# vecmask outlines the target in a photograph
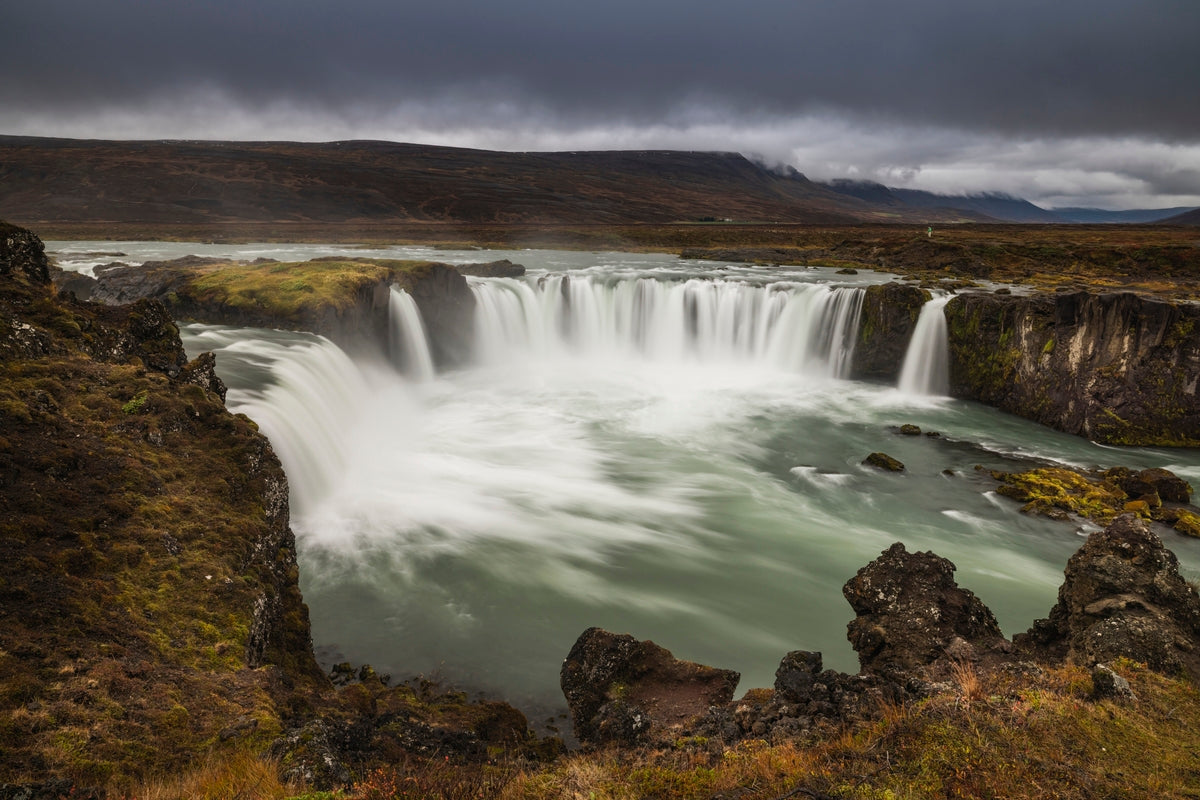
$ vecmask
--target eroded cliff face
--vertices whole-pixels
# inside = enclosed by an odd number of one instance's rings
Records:
[[[0,753],[0,782],[66,777],[85,787],[187,765],[212,746],[252,746],[278,734],[291,710],[326,682],[311,653],[307,610],[299,594],[294,540],[289,526],[286,479],[270,445],[249,419],[226,411],[210,357],[187,363],[175,324],[159,302],[145,298],[128,307],[105,307],[54,295],[36,236],[6,228],[0,237],[0,494]]]
[[[1073,293],[1025,296],[968,293],[953,298],[945,308],[949,331],[951,392],[954,396],[979,401],[1060,430],[1105,443],[1121,445],[1200,446],[1200,305],[1169,302],[1130,293]]]
[[[861,309],[859,336],[854,355],[851,378],[894,382],[899,377],[908,345],[912,337],[922,307],[931,295],[918,287],[897,283],[870,286],[866,288]]]
[[[177,319],[245,327],[267,327],[306,331],[327,337],[350,351],[388,350],[390,294],[393,286],[406,290],[416,302],[428,332],[433,356],[439,367],[462,365],[470,355],[475,298],[461,272],[442,263],[331,257],[298,263],[256,262],[248,264],[189,256],[171,261],[98,269],[98,280],[90,289],[90,299],[110,304],[124,304],[147,298],[160,299]]]

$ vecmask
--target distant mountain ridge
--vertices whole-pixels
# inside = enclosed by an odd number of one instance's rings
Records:
[[[855,181],[813,182],[793,168],[773,169],[734,152],[648,151],[505,152],[376,141],[327,142],[117,141],[0,136],[0,216],[26,225],[76,223],[221,226],[236,223],[305,223],[318,225],[428,223],[567,225],[712,222],[817,224],[991,222],[1044,223],[1154,221],[1156,212],[1104,212],[1087,209],[1045,210],[1023,199],[995,193],[949,196]],[[1181,209],[1165,209],[1163,217]]]
[[[1200,207],[1169,218],[1162,221],[1165,223],[1183,225],[1200,225]]]
[[[1134,209],[1113,211],[1094,208],[1067,207],[1045,209],[1027,200],[1004,193],[988,192],[966,195],[943,195],[925,191],[887,187],[877,182],[836,179],[827,184],[836,191],[872,203],[899,209],[936,209],[976,214],[997,222],[1063,224],[1069,223],[1088,224],[1144,224],[1173,221],[1179,215],[1200,210],[1189,207],[1154,209]]]
[[[53,222],[133,222],[175,224],[249,222],[464,222],[562,224],[612,224],[716,221],[836,224],[867,222],[925,222],[928,212],[885,209],[811,181],[797,171],[781,174],[758,165],[738,153],[670,151],[602,151],[513,153],[370,141],[332,143],[72,140],[0,136],[0,216],[30,224]]]

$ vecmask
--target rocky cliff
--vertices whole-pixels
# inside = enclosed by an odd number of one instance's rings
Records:
[[[287,773],[317,787],[345,783],[381,760],[413,755],[480,762],[501,750],[549,746],[531,742],[524,716],[503,702],[468,703],[462,694],[388,685],[368,667],[355,671],[360,680],[337,692],[315,662],[289,518],[288,483],[270,444],[249,418],[228,413],[211,353],[187,362],[174,321],[162,303],[146,296],[128,305],[108,306],[53,292],[41,241],[29,232],[0,222],[0,797],[103,796],[102,786],[122,790],[142,778],[192,769],[205,757],[270,751]]]
[[[187,363],[175,325],[160,303],[148,299],[120,309],[81,303],[53,294],[39,240],[27,232],[4,226],[0,234],[0,498],[0,751],[0,780],[62,775],[88,785],[103,784],[115,776],[185,765],[216,741],[260,741],[279,732],[291,705],[325,680],[312,657],[307,611],[298,591],[294,541],[288,520],[288,484],[270,445],[250,420],[226,412],[210,358]]]
[[[918,287],[897,283],[868,286],[865,290],[861,311],[859,334],[855,349],[851,373],[851,378],[893,382],[898,379],[908,345],[914,331],[922,307],[931,295]]]
[[[953,298],[945,309],[949,330],[951,393],[957,397],[976,400],[1064,431],[1111,445],[1200,446],[1200,305],[1168,302],[1137,294],[1072,292],[1026,296],[968,293]]]
[[[983,674],[1032,675],[1031,688],[1036,691],[1039,670],[1029,659],[1051,668],[1065,663],[1094,669],[1092,697],[1108,696],[1117,682],[1107,664],[1126,659],[1170,675],[1200,676],[1200,597],[1180,576],[1176,559],[1144,522],[1128,514],[1093,535],[1069,561],[1057,603],[1046,618],[1011,642],[1002,634],[991,611],[972,592],[956,585],[954,564],[930,552],[911,552],[896,542],[846,583],[842,591],[855,613],[846,633],[859,658],[861,669],[855,676],[823,669],[821,652],[797,650],[783,656],[772,689],[750,689],[740,700],[729,701],[737,674],[675,659],[658,645],[596,629],[585,631],[563,662],[562,684],[580,740],[587,744],[669,744],[695,735],[729,743],[762,738],[777,742],[811,734],[823,723],[875,719],[906,701],[973,690],[964,685]]]
[[[389,340],[389,299],[392,286],[406,290],[416,302],[428,332],[435,361],[442,366],[461,364],[468,356],[473,327],[474,297],[460,271],[441,263],[331,257],[296,263],[284,263],[265,260],[245,264],[190,256],[166,262],[150,262],[137,266],[114,265],[97,269],[97,280],[88,293],[91,299],[110,304],[129,303],[146,297],[161,300],[178,319],[216,324],[301,330],[326,336],[347,349],[387,349]]]

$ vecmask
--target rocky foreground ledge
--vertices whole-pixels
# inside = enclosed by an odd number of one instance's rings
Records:
[[[1200,595],[1180,576],[1176,557],[1142,519],[1127,514],[1093,535],[1068,563],[1056,606],[1028,632],[1006,639],[991,612],[972,592],[955,584],[953,563],[930,552],[909,553],[901,542],[894,544],[847,582],[842,591],[857,616],[848,624],[848,637],[859,657],[861,672],[851,675],[823,668],[821,653],[797,650],[783,656],[773,689],[753,689],[733,702],[738,673],[674,659],[658,645],[594,628],[585,631],[565,659],[560,678],[577,734],[585,746],[668,746],[683,739],[698,738],[726,747],[751,738],[778,742],[805,736],[822,725],[876,718],[890,707],[951,690],[955,672],[1037,672],[1042,666],[1068,664],[1092,668],[1093,697],[1112,696],[1128,690],[1108,665],[1121,659],[1141,662],[1162,673],[1200,679]]]
[[[559,745],[534,739],[522,714],[504,702],[474,702],[435,686],[392,686],[369,670],[358,671],[354,684],[337,689],[319,667],[312,651],[308,612],[300,593],[286,477],[269,443],[249,418],[229,413],[211,353],[188,361],[170,312],[154,298],[117,306],[86,302],[53,289],[42,243],[33,233],[0,222],[0,797],[99,797],[152,776],[185,772],[208,758],[234,759],[240,754],[271,755],[286,774],[318,787],[345,784],[373,763],[407,757],[451,757],[458,763],[484,761],[492,748],[534,759],[556,753]]]

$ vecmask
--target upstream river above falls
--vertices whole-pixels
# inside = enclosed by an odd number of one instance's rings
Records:
[[[1009,637],[1049,613],[1067,561],[1091,526],[1022,515],[1016,502],[997,496],[987,472],[1044,458],[1078,466],[1167,467],[1200,487],[1200,451],[1108,448],[975,404],[937,395],[937,377],[904,388],[845,380],[861,286],[894,279],[881,273],[842,275],[823,269],[749,267],[647,254],[534,251],[435,251],[428,248],[108,242],[48,242],[63,268],[83,271],[115,259],[131,263],[190,254],[292,260],[339,254],[466,263],[508,258],[529,268],[525,279],[469,279],[477,299],[477,347],[471,367],[432,374],[406,296],[393,296],[394,335],[403,339],[404,369],[377,359],[353,359],[326,339],[306,334],[202,325],[182,327],[188,354],[214,350],[231,409],[251,416],[271,439],[289,476],[303,590],[319,655],[405,676],[419,673],[501,696],[543,717],[563,708],[557,670],[579,633],[593,625],[654,640],[683,658],[741,671],[740,690],[771,685],[780,657],[791,649],[821,650],[829,667],[854,672],[858,665],[844,635],[851,613],[840,586],[894,541],[947,557],[958,566],[957,579],[990,606]],[[1190,580],[1200,578],[1200,542],[1162,531]],[[885,451],[908,466],[896,475],[860,465],[872,451]],[[898,436],[901,423],[913,423],[939,436]]]

